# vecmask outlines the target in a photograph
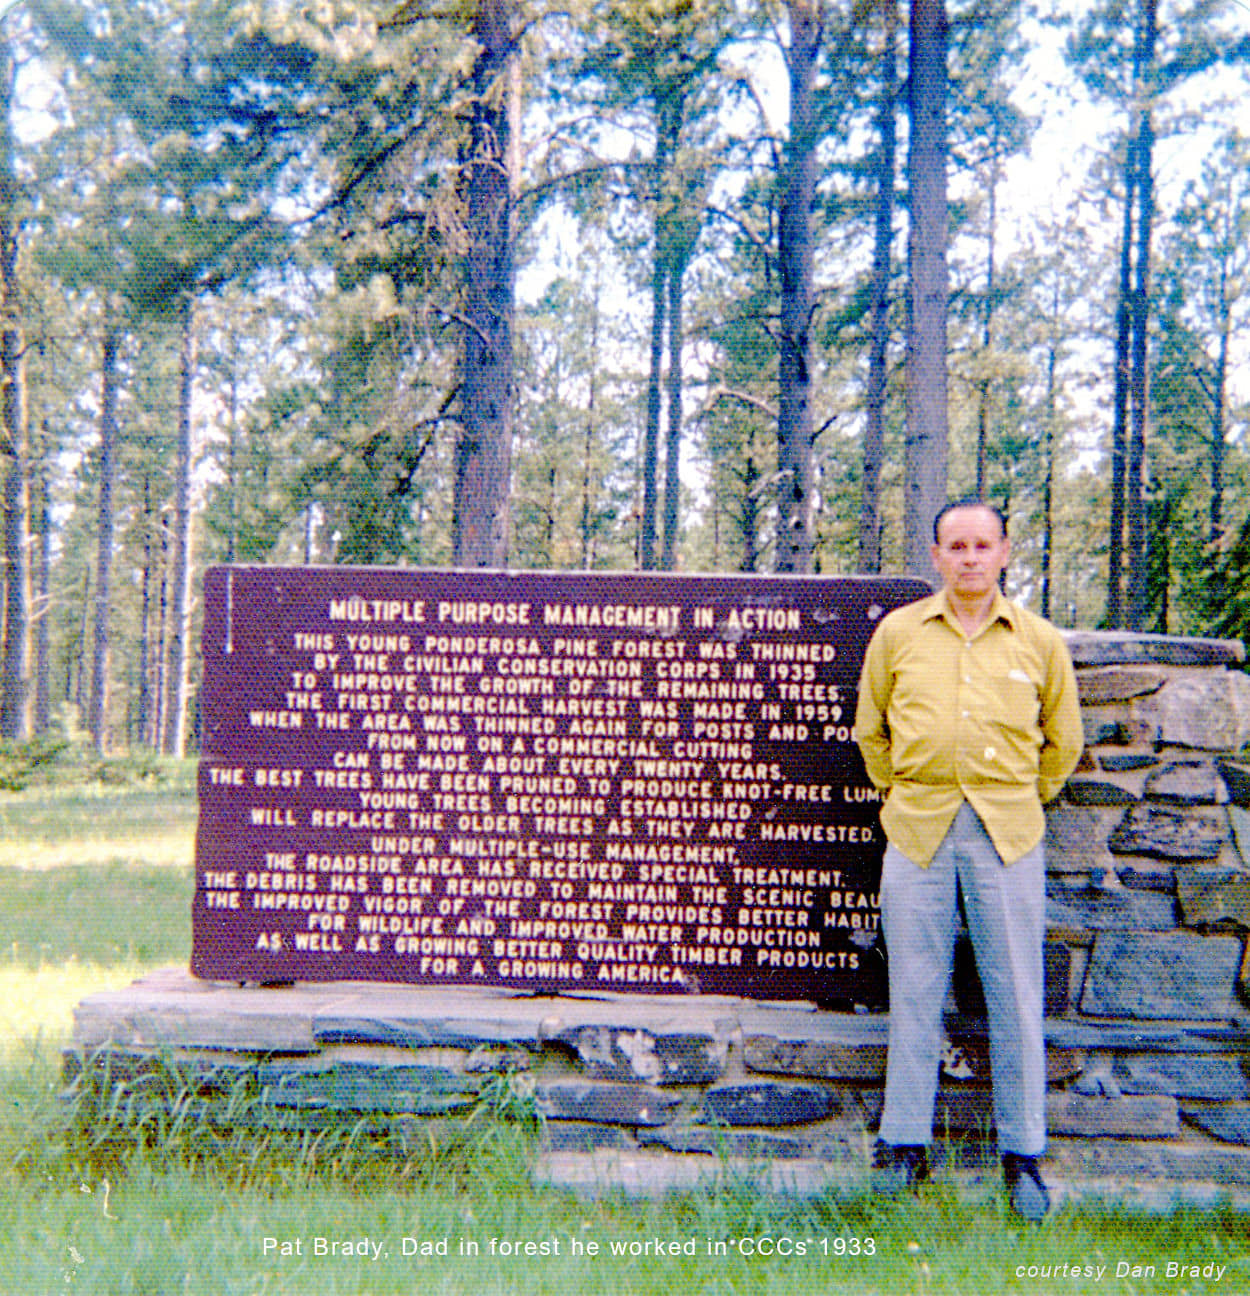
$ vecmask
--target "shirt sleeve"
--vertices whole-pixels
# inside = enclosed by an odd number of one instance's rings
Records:
[[[876,787],[883,789],[890,787],[893,781],[893,770],[890,752],[890,735],[887,718],[891,679],[891,671],[884,623],[879,626],[869,642],[861,674],[854,727],[854,736],[862,755],[869,778]]]
[[[1039,720],[1043,735],[1043,743],[1039,756],[1038,792],[1043,805],[1055,798],[1078,763],[1084,744],[1084,734],[1075,675],[1070,656],[1062,640],[1056,635],[1050,651],[1049,669],[1042,694]]]

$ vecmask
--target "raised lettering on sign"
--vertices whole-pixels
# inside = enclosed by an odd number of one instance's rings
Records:
[[[218,567],[205,575],[203,732],[192,970],[202,978],[263,982],[342,979],[502,986],[530,990],[620,990],[879,1003],[884,995],[876,884],[883,850],[876,803],[850,735],[858,673],[868,638],[881,614],[928,591],[903,580],[403,571],[382,569]]]

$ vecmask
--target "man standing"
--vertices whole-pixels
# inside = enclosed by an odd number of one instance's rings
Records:
[[[854,732],[872,782],[887,793],[880,818],[888,840],[881,883],[882,918],[889,965],[890,1016],[885,1104],[874,1162],[874,1188],[898,1193],[927,1176],[941,1042],[941,1015],[949,980],[960,892],[987,1005],[996,1132],[1012,1206],[1028,1220],[1041,1220],[1051,1204],[1036,1161],[1045,1149],[1045,1056],[1043,1030],[1043,943],[1045,923],[1044,803],[1057,795],[1080,757],[1082,727],[1072,662],[1056,628],[1003,596],[998,584],[1011,552],[1004,517],[997,509],[977,500],[946,505],[935,520],[932,559],[944,585],[939,593],[886,615],[867,646]]]

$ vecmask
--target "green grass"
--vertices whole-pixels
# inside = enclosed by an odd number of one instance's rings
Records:
[[[168,784],[111,788],[101,783],[35,787],[14,793],[0,792],[0,867],[35,871],[113,864],[190,868],[192,863],[196,807],[189,763],[176,766]]]
[[[99,784],[36,787],[15,793],[0,793],[0,1058],[6,1058],[25,1041],[43,1038],[59,1043],[68,1038],[73,1005],[94,990],[122,986],[153,967],[187,963],[189,957],[194,838],[196,807],[187,763],[175,786],[107,788]]]
[[[171,1120],[127,1130],[99,1118],[74,1124],[89,1108],[64,1102],[59,1057],[79,998],[188,956],[193,802],[185,789],[45,787],[0,797],[0,1233],[0,1296],[76,1293],[214,1296],[407,1296],[416,1293],[604,1293],[613,1296],[658,1293],[1073,1293],[1234,1293],[1250,1290],[1250,1220],[1228,1212],[1185,1211],[1159,1218],[1066,1208],[1038,1229],[1014,1221],[997,1192],[971,1194],[940,1183],[899,1204],[834,1193],[805,1203],[773,1199],[744,1184],[645,1202],[613,1196],[591,1201],[529,1182],[534,1145],[520,1104],[494,1093],[472,1120],[431,1125],[424,1141],[404,1153],[378,1147],[352,1122],[316,1134],[230,1133],[208,1126],[185,1104]],[[1102,1277],[1029,1276],[1028,1267],[1105,1266]],[[1221,1280],[1166,1275],[1169,1265],[1228,1265]]]
[[[59,969],[74,963],[88,963],[103,967],[185,963],[189,954],[191,901],[195,879],[189,865],[165,866],[110,863],[90,867],[67,865],[35,871],[0,867],[0,967],[30,970]]]

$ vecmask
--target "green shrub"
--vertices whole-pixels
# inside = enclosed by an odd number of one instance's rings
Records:
[[[49,732],[26,742],[16,742],[9,740],[0,740],[0,790],[14,792],[24,790],[36,775],[47,770],[67,751],[70,745],[66,739]]]

